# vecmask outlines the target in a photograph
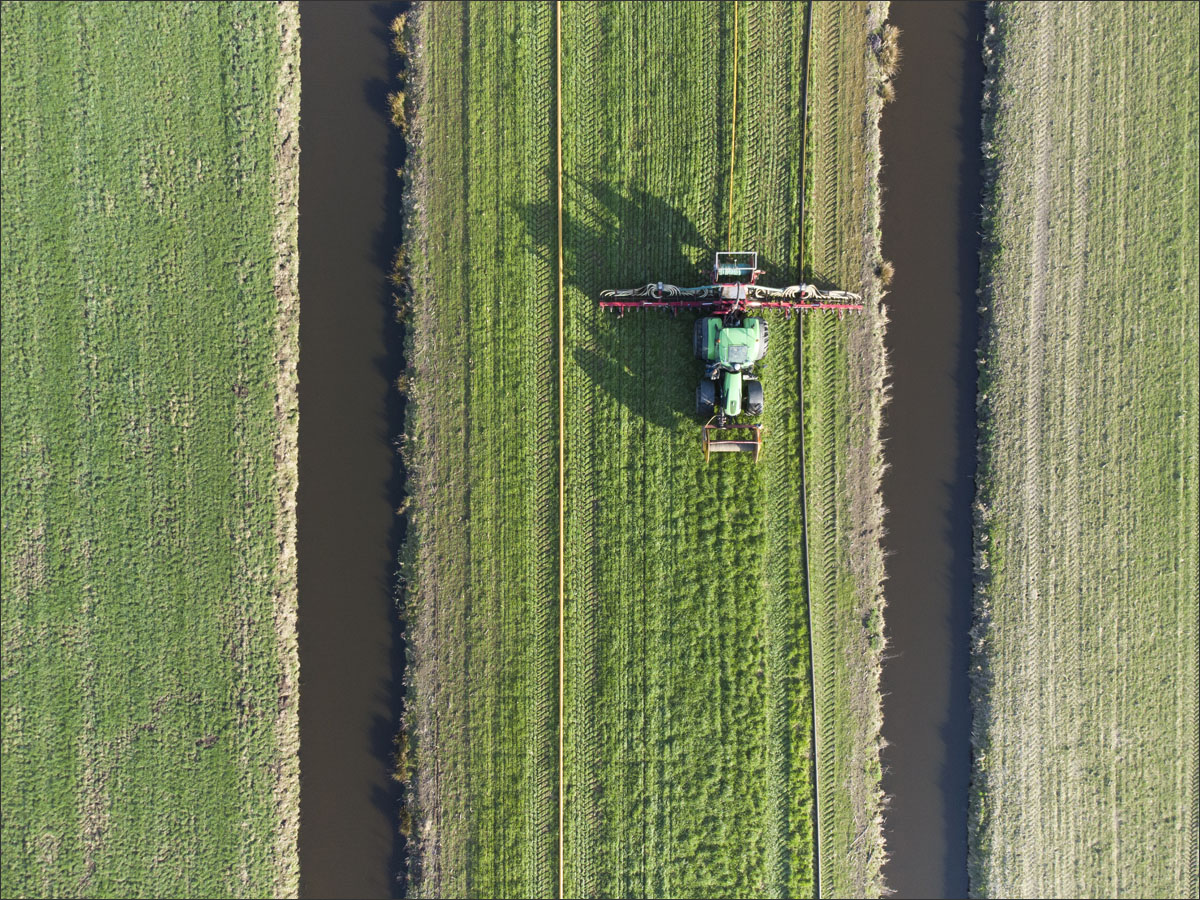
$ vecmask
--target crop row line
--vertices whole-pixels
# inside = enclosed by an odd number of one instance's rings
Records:
[[[813,834],[813,894],[818,900],[823,896],[822,883],[823,872],[821,826],[823,822],[821,795],[821,721],[816,690],[816,671],[815,636],[812,597],[810,530],[811,516],[808,489],[808,459],[806,439],[806,392],[804,382],[804,329],[803,320],[797,330],[796,347],[799,422],[798,437],[801,471],[804,600],[808,625],[808,668],[812,726]],[[805,27],[799,148],[802,162],[798,188],[798,246],[797,251],[798,277],[804,279],[806,272],[804,233],[804,216],[808,181],[805,170],[808,164],[809,128],[809,104],[812,50],[813,2],[805,3]]]
[[[562,726],[564,738],[561,793],[564,805],[561,833],[560,896],[565,896],[569,877],[571,893],[589,897],[597,892],[596,847],[600,825],[599,786],[600,752],[594,712],[598,669],[600,597],[598,590],[596,460],[604,457],[595,435],[597,406],[594,386],[579,377],[578,367],[572,367],[570,402],[580,414],[571,418],[572,431],[563,432],[584,457],[574,463],[585,468],[570,486],[570,511],[564,525],[572,530],[574,552],[569,593],[571,604],[568,617],[564,595],[564,630],[569,624],[571,633],[563,635],[564,652],[571,647],[570,714],[567,709],[567,664],[563,662],[564,698]],[[570,92],[574,102],[571,117],[579,133],[595,133],[600,126],[595,92],[598,47],[594,41],[568,43],[572,56],[571,84],[580,86]],[[597,269],[601,252],[593,237],[599,229],[584,227],[596,213],[581,207],[577,185],[566,185],[562,162],[559,171],[559,182],[565,189],[560,197],[560,204],[571,203],[568,223],[579,229],[572,243],[577,255],[576,268],[583,262]],[[582,319],[574,317],[563,325],[572,329],[572,343],[590,358],[600,354],[594,331]],[[598,8],[593,2],[573,5],[573,17],[598,29]],[[573,160],[581,153],[594,152],[590,144],[564,146],[562,152]],[[572,841],[571,871],[567,872],[566,844],[568,827]],[[565,802],[572,798],[572,821],[567,824]],[[568,742],[573,751],[569,772],[565,758]],[[559,304],[566,305],[565,286]],[[569,718],[572,727],[569,735],[565,729]],[[566,378],[566,359],[560,360]],[[558,102],[563,98],[560,80]]]

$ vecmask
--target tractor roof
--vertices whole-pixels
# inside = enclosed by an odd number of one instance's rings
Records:
[[[727,327],[720,329],[717,345],[718,357],[721,362],[731,364],[742,364],[754,362],[754,349],[758,340],[758,332],[756,327]]]

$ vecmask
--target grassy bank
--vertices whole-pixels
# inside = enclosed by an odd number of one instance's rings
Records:
[[[883,570],[880,481],[884,464],[879,431],[885,395],[886,357],[883,342],[887,316],[876,271],[881,264],[879,170],[880,65],[876,57],[888,4],[867,3],[814,4],[810,114],[810,186],[805,260],[806,276],[820,285],[848,285],[863,292],[866,310],[843,321],[827,316],[805,318],[803,382],[814,666],[820,771],[821,891],[823,896],[878,896],[883,889],[881,867],[885,857],[880,759],[882,714],[879,683],[883,646]]]
[[[1200,323],[1196,303],[1200,215],[1195,8],[1172,4],[1056,4],[990,6],[984,147],[986,162],[979,401],[981,438],[977,514],[977,586],[973,676],[975,749],[970,822],[970,889],[976,896],[1194,896],[1197,890],[1197,648],[1198,386]]]
[[[412,162],[415,221],[409,253],[415,306],[412,366],[413,443],[407,454],[414,487],[410,524],[419,549],[408,591],[413,605],[413,733],[420,763],[413,789],[421,819],[414,887],[417,894],[443,896],[543,896],[557,891],[557,434],[555,262],[550,250],[555,236],[552,7],[548,4],[422,4],[417,12],[414,62],[416,88]]]
[[[562,20],[566,490],[565,744],[565,888],[567,895],[809,895],[814,891],[813,745],[800,454],[802,434],[799,319],[771,318],[764,459],[701,457],[693,400],[700,369],[691,352],[691,316],[601,314],[599,290],[657,280],[698,284],[727,238],[733,65],[741,59],[732,243],[759,252],[769,283],[792,284],[800,277],[805,6],[747,3],[737,5],[739,55],[733,52],[735,5],[566,3]],[[417,424],[408,456],[415,467],[414,680],[420,892],[551,895],[558,890],[557,337],[553,5],[429,5],[420,7],[416,45],[416,236],[410,249],[416,317],[413,392]],[[878,597],[877,429],[883,351],[876,289],[876,145],[863,113],[874,111],[867,33],[883,9],[855,4],[823,15],[821,53],[833,59],[813,72],[825,119],[811,146],[821,170],[809,183],[814,269],[823,282],[868,291],[870,314],[806,325],[805,340],[831,384],[805,386],[817,459],[809,488],[821,492],[823,628],[831,751],[848,755],[830,768],[829,816],[844,831],[864,821],[876,829],[829,843],[848,859],[826,889],[878,891],[877,647],[855,660]],[[852,873],[862,847],[868,867]]]
[[[295,207],[299,48],[295,5],[169,4],[4,4],[2,29],[3,225],[2,229],[3,511],[3,894],[75,896],[294,894],[298,887],[294,523],[295,365]]]

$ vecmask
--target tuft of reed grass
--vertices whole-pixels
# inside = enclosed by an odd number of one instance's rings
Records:
[[[401,13],[394,18],[390,25],[390,30],[393,36],[391,46],[394,53],[403,59],[407,59],[408,55],[407,32],[407,13]]]
[[[394,126],[403,132],[407,130],[407,118],[405,106],[406,102],[406,98],[403,91],[395,91],[388,94],[387,98],[391,121]]]
[[[899,39],[902,33],[900,28],[889,22],[882,29],[878,48],[876,54],[880,72],[885,80],[889,80],[897,74],[902,57],[902,51],[899,45]]]

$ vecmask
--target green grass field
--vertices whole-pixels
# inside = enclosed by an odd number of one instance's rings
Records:
[[[988,179],[982,276],[984,323],[980,376],[981,443],[977,516],[978,566],[974,660],[975,749],[970,838],[971,892],[977,896],[1196,896],[1198,871],[1197,562],[1200,315],[1197,308],[1200,215],[1198,114],[1200,89],[1195,8],[1180,4],[1054,4],[990,6],[984,144]]]
[[[409,249],[416,311],[413,359],[414,443],[409,452],[415,499],[411,522],[420,544],[412,583],[414,660],[413,733],[421,763],[414,784],[416,802],[425,815],[417,893],[438,896],[538,896],[557,890],[557,477],[555,355],[554,197],[552,7],[548,4],[423,4],[416,25],[418,87],[415,147],[416,238]]]
[[[581,896],[724,896],[812,892],[811,725],[800,506],[798,384],[794,362],[798,324],[775,317],[763,376],[768,434],[760,466],[743,456],[702,461],[694,398],[700,367],[691,350],[692,316],[645,313],[617,317],[596,307],[600,290],[661,280],[685,285],[705,282],[713,251],[726,245],[735,6],[700,4],[653,7],[570,3],[564,11],[564,164],[567,274],[566,308],[567,520],[566,893]],[[742,46],[740,152],[734,178],[734,249],[756,249],[772,283],[793,283],[798,273],[804,8],[745,4],[739,29]],[[634,47],[642,63],[628,65]]]
[[[810,115],[810,191],[806,223],[806,275],[817,283],[861,286],[869,310],[840,322],[831,316],[810,316],[805,319],[804,401],[814,665],[817,706],[822,896],[879,896],[884,890],[881,868],[885,859],[880,759],[882,715],[879,681],[884,644],[883,607],[882,499],[878,488],[884,464],[879,435],[886,369],[884,333],[887,317],[875,271],[881,261],[879,243],[879,68],[867,45],[867,35],[880,32],[887,14],[887,3],[816,3],[814,9]]]
[[[566,465],[565,888],[568,895],[810,895],[814,889],[812,730],[800,453],[799,321],[772,318],[764,459],[719,458],[704,466],[693,408],[699,365],[691,356],[691,316],[601,314],[598,291],[657,280],[697,284],[726,240],[735,5],[566,3],[562,23]],[[553,5],[423,5],[416,27],[416,236],[409,247],[417,312],[413,378],[416,570],[412,575],[416,800],[422,818],[417,889],[423,894],[552,895],[558,890],[557,339]],[[878,634],[878,426],[883,358],[877,288],[877,148],[867,36],[884,7],[849,4],[817,9],[813,91],[808,260],[819,281],[866,291],[872,310],[863,316],[808,322],[804,348],[816,360],[806,380],[814,547],[822,736],[835,758],[821,766],[829,784],[826,892],[878,892]],[[792,284],[799,278],[805,7],[746,2],[739,7],[740,79],[733,243],[759,252],[772,284]]]
[[[2,24],[2,373],[3,624],[2,891],[5,896],[288,895],[297,891],[298,792],[294,554],[296,117],[298,113],[298,19],[294,4],[162,4],[4,3]]]

